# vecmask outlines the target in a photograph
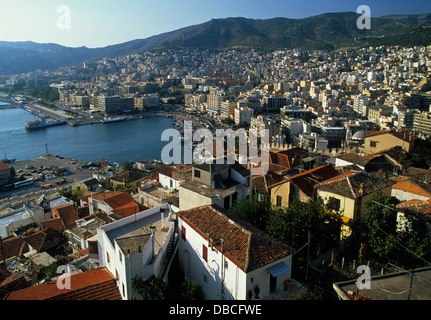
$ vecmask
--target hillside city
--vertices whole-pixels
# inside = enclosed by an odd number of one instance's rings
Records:
[[[208,49],[156,49],[125,56],[85,62],[79,65],[1,77],[0,82],[1,98],[29,111],[49,116],[76,126],[112,119],[130,120],[158,116],[171,118],[175,127],[184,134],[184,120],[193,120],[194,128],[225,129],[266,130],[269,134],[269,170],[261,175],[252,175],[250,169],[261,165],[258,160],[250,158],[244,163],[237,157],[234,164],[203,163],[173,164],[145,159],[116,164],[105,161],[85,162],[47,153],[39,158],[15,162],[5,158],[0,164],[0,263],[0,298],[5,300],[62,299],[130,300],[134,299],[283,300],[408,300],[431,299],[431,186],[431,46],[381,46],[337,51],[275,50],[236,48],[222,50]],[[213,141],[214,148],[219,144],[226,148],[226,141]]]

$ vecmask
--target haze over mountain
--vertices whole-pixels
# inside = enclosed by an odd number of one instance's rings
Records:
[[[222,49],[235,47],[277,49],[333,50],[352,47],[361,47],[373,45],[402,45],[406,46],[431,44],[431,14],[405,15],[390,15],[371,19],[371,29],[358,29],[356,23],[359,15],[353,12],[328,13],[301,19],[277,18],[263,20],[242,18],[232,18],[216,19],[197,25],[191,26],[143,39],[139,39],[101,48],[88,48],[84,47],[72,48],[54,44],[40,44],[32,42],[10,42],[0,41],[0,73],[5,75],[29,72],[38,69],[53,69],[58,67],[79,64],[85,61],[96,60],[106,57],[116,57],[158,48],[205,48]]]

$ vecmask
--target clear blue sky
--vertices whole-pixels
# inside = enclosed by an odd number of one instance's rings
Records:
[[[431,12],[431,0],[364,0],[360,1],[348,0],[330,0],[329,2],[321,0],[225,0],[208,1],[204,0],[62,0],[0,0],[0,41],[33,41],[41,43],[56,43],[68,46],[100,47],[136,39],[140,39],[188,26],[205,22],[214,18],[239,17],[262,19],[277,17],[302,18],[329,12],[338,12],[355,11],[359,5],[368,5],[371,10],[371,15],[375,17],[390,14],[414,14]],[[62,16],[56,10],[61,5],[67,5],[70,9],[70,29],[58,29],[57,22]]]

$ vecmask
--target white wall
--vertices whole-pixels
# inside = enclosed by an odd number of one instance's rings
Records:
[[[180,238],[178,244],[178,253],[180,266],[183,268],[185,276],[202,285],[206,299],[216,300],[221,299],[227,300],[231,299],[240,300],[246,300],[248,290],[253,290],[255,285],[259,285],[261,298],[269,294],[270,279],[270,275],[267,271],[268,268],[280,262],[285,262],[291,269],[292,265],[292,256],[289,256],[248,273],[246,273],[230,260],[224,256],[222,265],[222,254],[217,250],[213,250],[209,247],[207,238],[202,236],[189,225],[180,218],[178,222]],[[284,281],[291,278],[291,270],[277,277],[277,290],[281,288]],[[203,258],[203,245],[207,246],[207,262]],[[183,225],[186,229],[186,242],[181,237]],[[225,293],[222,297],[222,270],[224,275],[223,287]]]
[[[217,250],[212,250],[208,245],[208,241],[190,227],[189,225],[179,218],[178,222],[180,238],[178,244],[178,255],[180,265],[184,271],[184,276],[192,280],[201,284],[205,295],[205,299],[209,299],[213,300],[222,299],[222,294],[221,292],[222,284],[221,280],[222,274],[222,254]],[[246,277],[245,273],[240,269],[234,265],[235,264],[224,256],[223,260],[227,262],[228,268],[224,270],[224,294],[223,299],[244,299],[244,284]],[[204,260],[202,255],[203,245],[207,246],[207,261]],[[183,225],[186,229],[186,242],[181,237]]]
[[[427,200],[431,198],[424,196],[409,192],[399,189],[392,188],[391,191],[391,196],[393,196],[397,198],[398,200],[402,201],[406,201],[415,199],[422,200]]]
[[[140,213],[119,220],[103,226],[98,229],[97,235],[99,255],[99,266],[106,266],[111,273],[116,277],[116,273],[118,270],[119,280],[117,284],[124,299],[131,299],[131,280],[137,273],[145,278],[153,274],[155,270],[155,264],[148,265],[152,257],[152,239],[150,239],[145,247],[140,253],[132,255],[123,253],[115,241],[113,246],[108,237],[107,232],[119,228],[123,226],[148,217],[154,215],[161,217],[160,212],[160,208],[169,208],[168,203],[160,206],[146,210]],[[157,258],[155,262],[158,262],[162,257],[164,250],[160,250]],[[107,252],[110,257],[110,263],[107,262]],[[120,253],[122,256],[122,261],[120,261]],[[168,218],[167,212],[164,219]],[[123,283],[125,289],[123,294]],[[169,233],[171,236],[173,229]]]
[[[168,176],[163,174],[159,173],[159,181],[163,188],[171,189],[175,189],[177,190],[179,186],[179,181]],[[171,185],[171,180],[172,182],[172,188]]]

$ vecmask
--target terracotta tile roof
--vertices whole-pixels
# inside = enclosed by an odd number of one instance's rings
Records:
[[[80,218],[73,204],[66,204],[64,205],[52,208],[52,212],[53,218],[61,218],[62,221],[66,229],[69,229],[75,227],[76,225],[75,221],[79,219]]]
[[[404,179],[404,180],[396,182],[391,188],[396,189],[411,193],[422,196],[424,197],[431,198],[431,192],[427,190],[422,187],[417,183],[416,183],[410,179]]]
[[[350,170],[345,172],[344,172],[333,178],[327,180],[316,185],[317,190],[327,191],[354,199],[361,197],[392,185],[394,182],[388,179],[363,171]]]
[[[344,154],[337,156],[337,158],[360,166],[365,166],[372,158],[365,156],[361,156],[360,154],[354,153],[346,153],[348,154]]]
[[[253,190],[258,191],[256,192],[267,193],[268,191],[268,187],[271,185],[283,180],[280,176],[270,171],[269,171],[264,175],[254,176],[252,179],[252,186]]]
[[[406,201],[399,204],[396,207],[399,211],[416,216],[416,217],[421,218],[430,223],[431,223],[431,199],[426,200],[422,200],[414,199],[412,200]]]
[[[35,286],[11,292],[6,296],[5,300],[122,300],[121,295],[117,286],[115,278],[112,275],[105,267],[101,267],[87,271],[70,275],[70,289],[59,289],[56,284],[56,280]]]
[[[315,185],[320,182],[325,181],[331,178],[336,177],[339,173],[333,166],[328,164],[329,165],[323,165],[306,171],[283,180],[269,186],[271,188],[290,181],[292,183],[300,190],[306,194],[310,198],[314,197]]]
[[[224,255],[245,272],[249,272],[262,267],[268,264],[288,256],[294,253],[294,249],[287,245],[273,238],[268,235],[236,217],[217,205],[207,205],[184,211],[177,212],[177,216],[191,227],[205,239],[209,236],[213,239],[213,245],[217,250],[221,251],[221,243],[220,239],[223,239],[223,247]]]
[[[73,259],[76,259],[80,257],[85,256],[89,254],[89,249],[88,247],[84,249],[83,249],[78,252],[78,251],[73,253],[67,256]]]
[[[173,166],[167,166],[160,168],[158,171],[159,174],[161,174],[165,175],[169,177],[173,177],[173,172],[177,169]]]
[[[23,275],[16,274],[10,273],[2,263],[0,266],[0,299],[2,299],[10,292],[17,290],[23,289],[28,287],[31,285],[31,281]]]
[[[41,220],[41,224],[42,230],[46,229],[51,228],[58,231],[62,231],[65,230],[65,227],[61,219],[62,218],[53,218],[42,221]]]
[[[106,197],[103,201],[113,209],[119,208],[123,206],[127,205],[131,203],[135,204],[136,203],[135,201],[128,193],[124,192],[119,192],[121,193],[108,197]]]
[[[269,155],[269,162],[281,165],[285,167],[290,168],[297,166],[301,164],[303,158],[307,157],[310,153],[308,151],[299,147],[295,147],[290,149],[277,152]]]
[[[62,234],[52,228],[48,228],[41,231],[29,235],[24,238],[27,243],[38,252],[43,252],[55,248],[59,246],[65,242],[65,240]]]
[[[15,256],[18,257],[22,257],[24,253],[30,252],[29,251],[28,245],[25,241],[23,237],[12,237],[2,240],[2,243],[3,247],[1,251],[0,249],[0,253],[1,261],[9,259]],[[3,251],[4,253],[4,258],[3,255]]]
[[[384,130],[380,131],[377,131],[371,132],[366,135],[365,134],[365,138],[386,134],[390,134],[393,136],[406,142],[411,142],[415,140],[415,136],[414,135],[410,135],[410,132],[408,131],[403,132],[399,132],[391,130]]]
[[[10,168],[8,165],[0,161],[0,171],[7,170],[11,169]]]

